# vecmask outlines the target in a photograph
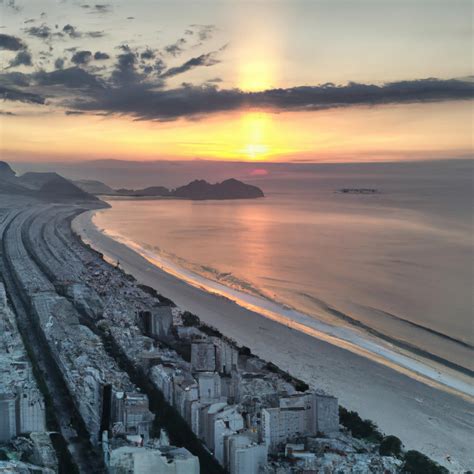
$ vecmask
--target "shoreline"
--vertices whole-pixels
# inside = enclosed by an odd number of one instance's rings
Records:
[[[283,321],[269,309],[267,314],[261,316],[258,305],[240,306],[217,291],[209,294],[209,288],[197,284],[193,285],[165,271],[155,262],[99,231],[94,225],[89,211],[73,221],[73,228],[88,243],[94,242],[94,248],[112,261],[120,260],[122,268],[140,281],[154,288],[182,308],[194,312],[206,323],[212,325],[267,360],[275,361],[280,367],[316,387],[338,396],[344,406],[358,411],[361,415],[377,422],[382,430],[399,436],[408,446],[426,453],[452,470],[452,465],[446,463],[441,452],[450,454],[454,459],[463,457],[462,465],[469,466],[468,458],[469,433],[474,423],[463,419],[472,409],[472,403],[457,396],[421,382],[411,374],[396,369],[394,363],[382,365],[382,359],[367,358],[370,345],[363,352],[350,342],[341,345],[335,336],[320,331],[324,327],[314,328],[306,326],[307,321]],[[452,417],[451,425],[461,424],[461,433],[468,429],[467,433],[459,438],[453,433],[451,447],[441,448],[447,441],[433,442],[433,438],[446,433],[444,422],[433,433],[433,419],[447,420],[446,405],[459,405],[458,418]],[[423,426],[432,428],[430,435],[422,436],[419,431]],[[394,406],[398,397],[408,406]],[[463,452],[456,456],[452,452],[459,449]],[[432,400],[424,408],[425,400]],[[433,415],[432,411],[439,411],[439,415]],[[295,368],[293,360],[299,361]]]
[[[257,294],[251,294],[225,285],[219,282],[200,275],[139,245],[135,242],[122,236],[98,228],[92,219],[98,210],[87,212],[87,217],[78,216],[78,221],[85,225],[85,230],[93,227],[95,231],[131,249],[155,267],[197,289],[227,299],[239,306],[287,327],[301,332],[387,366],[401,373],[439,389],[445,390],[474,402],[474,388],[468,379],[473,376],[473,371],[463,367],[397,339],[386,335],[332,308],[328,308],[329,313],[337,312],[335,316],[349,324],[340,326],[316,319],[293,308],[285,306]],[[80,236],[87,239],[87,235]]]

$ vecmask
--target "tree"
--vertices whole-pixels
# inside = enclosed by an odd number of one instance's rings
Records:
[[[402,443],[400,439],[392,435],[384,437],[379,447],[379,454],[383,456],[393,456],[398,457],[401,453]]]
[[[410,474],[447,474],[450,472],[445,468],[436,463],[423,454],[417,451],[412,450],[405,453],[404,464],[402,470],[403,473]]]
[[[382,434],[371,420],[364,420],[354,411],[350,411],[340,406],[339,409],[340,423],[351,431],[352,435],[357,438],[363,438],[378,442],[380,442],[383,438]]]

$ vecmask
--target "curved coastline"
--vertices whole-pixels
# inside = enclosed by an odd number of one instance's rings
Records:
[[[473,371],[469,370],[409,345],[376,332],[374,335],[368,326],[365,332],[357,330],[357,327],[337,326],[316,319],[294,309],[286,307],[260,296],[242,292],[188,270],[127,238],[98,228],[92,219],[98,211],[91,211],[75,219],[82,225],[82,232],[76,227],[82,238],[92,245],[94,244],[87,231],[93,228],[107,237],[127,247],[161,270],[199,289],[229,300],[244,308],[288,327],[347,350],[385,365],[401,373],[439,389],[446,390],[463,397],[470,401],[474,401],[474,386],[462,376],[472,377]],[[97,249],[107,256],[103,249]]]
[[[338,346],[329,339],[317,338],[315,333],[300,331],[297,327],[284,324],[238,305],[227,297],[206,291],[198,285],[194,286],[161,269],[131,248],[102,233],[91,221],[92,216],[90,212],[79,215],[73,222],[74,231],[112,263],[119,260],[124,271],[133,275],[139,281],[154,288],[160,293],[174,301],[179,307],[195,313],[206,323],[215,327],[241,345],[247,346],[258,356],[271,361],[294,376],[306,382],[314,389],[321,389],[338,397],[342,405],[358,412],[363,417],[375,421],[383,432],[397,436],[402,439],[407,449],[416,449],[426,454],[453,472],[462,472],[474,466],[471,441],[474,430],[474,404],[470,395],[464,395],[460,392],[382,359],[378,360],[369,353],[350,351],[348,347]]]

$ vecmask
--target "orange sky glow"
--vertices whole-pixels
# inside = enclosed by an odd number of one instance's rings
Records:
[[[416,87],[419,79],[433,78],[448,82],[452,79],[468,81],[471,46],[469,1],[455,0],[448,7],[440,3],[425,9],[424,0],[404,4],[388,0],[375,3],[363,0],[356,7],[349,2],[281,2],[271,8],[264,2],[253,2],[250,16],[248,2],[187,3],[186,12],[173,2],[158,2],[160,26],[146,1],[129,2],[117,0],[107,13],[93,15],[76,5],[44,0],[41,4],[22,2],[20,8],[12,9],[3,4],[3,32],[22,43],[20,52],[31,54],[31,63],[17,63],[17,50],[5,51],[0,81],[8,90],[0,107],[0,152],[5,159],[20,161],[118,159],[136,160],[195,159],[261,161],[366,161],[463,157],[472,153],[472,101],[458,95],[397,101],[397,93],[387,100],[352,102],[352,85],[383,86],[395,82],[412,81],[409,87]],[[347,102],[340,105],[338,91],[328,106],[315,103],[333,80],[336,87],[348,87]],[[313,102],[303,102],[289,103],[294,88],[314,88]],[[43,96],[42,104],[12,98],[18,92]],[[28,32],[26,22],[49,29],[45,38]],[[74,18],[74,35],[65,34],[63,26]],[[91,56],[81,63],[73,57],[79,50]],[[107,60],[96,60],[93,53],[101,51]],[[264,106],[247,104],[248,99]],[[143,60],[145,50],[151,53]]]
[[[128,117],[102,117],[83,115],[65,117],[62,113],[17,117],[3,121],[0,128],[4,156],[27,161],[33,159],[61,160],[71,156],[82,159],[104,159],[109,158],[133,160],[174,159],[210,159],[260,161],[365,161],[403,159],[443,158],[468,154],[471,148],[472,107],[468,101],[454,104],[448,103],[403,105],[386,107],[362,107],[313,112],[286,112],[274,113],[254,111],[242,111],[220,114],[198,120],[179,119],[169,122],[134,121]]]

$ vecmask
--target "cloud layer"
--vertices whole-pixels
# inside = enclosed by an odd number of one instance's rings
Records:
[[[178,87],[179,77],[197,68],[208,68],[220,63],[225,46],[217,50],[188,56],[199,46],[212,37],[217,30],[214,25],[190,25],[176,42],[157,48],[128,46],[125,41],[115,48],[115,54],[95,49],[101,46],[82,48],[75,45],[57,52],[56,45],[70,39],[95,38],[105,35],[103,31],[83,31],[69,23],[62,25],[48,25],[42,22],[39,26],[29,26],[22,29],[28,39],[49,47],[49,51],[43,51],[34,59],[23,39],[0,33],[0,49],[17,52],[0,75],[0,92],[5,100],[49,105],[53,108],[61,108],[70,114],[82,113],[127,115],[140,120],[172,120],[180,118],[194,118],[210,114],[241,109],[252,109],[272,111],[307,111],[333,108],[473,99],[474,95],[474,84],[472,80],[438,79],[434,78],[401,81],[382,84],[365,84],[350,82],[344,85],[336,85],[331,83],[248,92],[237,89],[220,89],[218,85],[221,79],[216,77],[198,85],[183,82]],[[81,7],[91,13],[104,14],[112,11],[109,4],[86,4]],[[9,70],[14,67],[29,67],[35,65],[35,71],[28,74]],[[179,62],[179,58],[186,53],[188,57]]]
[[[212,86],[188,86],[167,90],[158,90],[150,88],[143,84],[133,84],[128,89],[121,88],[105,87],[100,94],[92,94],[89,100],[73,101],[70,105],[78,110],[130,115],[138,119],[159,120],[166,120],[203,115],[219,112],[248,108],[272,111],[305,111],[354,106],[373,106],[385,104],[399,104],[469,99],[474,98],[474,88],[472,83],[456,80],[425,79],[421,80],[389,83],[381,86],[368,84],[351,83],[341,86],[329,84],[314,86],[306,86],[283,89],[273,89],[260,92],[245,92],[237,89],[221,90]]]

